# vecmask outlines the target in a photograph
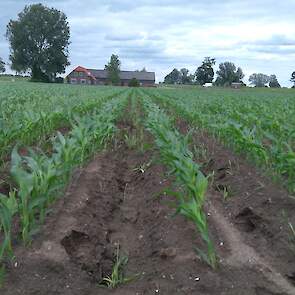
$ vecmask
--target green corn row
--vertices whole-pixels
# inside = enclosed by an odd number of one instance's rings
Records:
[[[286,186],[291,192],[295,192],[295,113],[294,94],[291,92],[270,92],[261,93],[252,89],[234,93],[227,90],[205,91],[201,89],[195,90],[183,90],[179,91],[175,90],[160,90],[149,89],[146,93],[153,96],[157,100],[169,107],[172,107],[178,115],[207,130],[227,144],[231,146],[235,151],[245,154],[259,166],[264,166],[266,170],[275,174]]]
[[[11,241],[11,230],[12,220],[18,209],[17,201],[15,196],[15,192],[10,192],[8,197],[2,194],[0,194],[0,224],[1,228],[0,229],[3,230],[4,234],[4,240],[2,244],[1,246],[0,244],[0,259],[6,254],[10,256],[8,257],[12,257],[13,253]]]
[[[69,126],[75,115],[78,116],[85,114],[95,108],[97,108],[106,101],[119,94],[121,91],[108,90],[104,93],[100,93],[100,97],[93,99],[85,99],[81,98],[77,101],[76,99],[72,101],[68,98],[66,99],[67,103],[62,104],[60,101],[56,107],[52,98],[47,100],[53,105],[44,104],[45,106],[41,106],[34,111],[34,101],[31,101],[31,104],[26,101],[27,105],[22,110],[16,111],[8,116],[2,109],[2,119],[0,113],[0,161],[10,152],[16,141],[21,142],[24,144],[31,144],[39,140],[39,141],[44,139],[56,129],[62,126]],[[9,108],[6,104],[2,102],[5,108]],[[40,95],[45,95],[41,91]],[[33,110],[30,108],[32,103]],[[45,96],[44,99],[46,101]]]
[[[20,216],[22,233],[22,238],[25,244],[30,243],[30,238],[37,228],[39,224],[43,222],[48,208],[56,199],[60,194],[61,190],[69,179],[72,170],[77,166],[81,164],[92,154],[97,150],[101,149],[114,134],[116,130],[114,123],[125,105],[126,105],[129,92],[125,92],[124,96],[118,97],[107,102],[101,108],[81,117],[76,116],[73,123],[73,127],[66,138],[60,133],[53,139],[52,146],[53,154],[49,156],[29,150],[29,156],[21,156],[18,152],[17,146],[12,150],[11,165],[11,174],[16,184],[17,188],[16,192],[10,192],[9,196],[0,195],[0,215],[1,227],[5,235],[5,239],[0,249],[0,264],[6,254],[12,255],[11,238],[11,227],[13,216],[17,214]]]
[[[146,98],[143,101],[144,110],[147,112],[146,128],[154,135],[156,144],[160,152],[163,161],[171,170],[172,174],[176,176],[176,181],[183,189],[183,193],[175,192],[168,192],[176,197],[178,203],[176,213],[180,214],[184,216],[195,224],[207,248],[206,253],[197,248],[200,256],[213,268],[216,268],[217,264],[216,254],[213,243],[210,238],[206,216],[203,208],[208,184],[208,180],[202,173],[198,165],[193,160],[193,156],[188,147],[188,137],[183,137],[172,125],[169,118],[156,104],[152,103],[150,99]]]

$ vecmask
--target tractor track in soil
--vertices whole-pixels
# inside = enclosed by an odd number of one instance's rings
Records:
[[[201,157],[194,159],[202,165],[202,169],[206,176],[214,172],[214,178],[208,193],[209,197],[208,209],[211,219],[228,244],[231,250],[231,255],[225,259],[225,263],[233,265],[245,265],[262,273],[266,279],[279,288],[283,294],[295,294],[295,268],[294,253],[289,240],[290,234],[287,222],[282,213],[286,214],[290,223],[295,224],[295,204],[286,190],[272,181],[242,156],[237,155],[203,130],[198,130],[192,137],[193,146],[206,150],[206,157]],[[182,133],[186,134],[191,127],[185,120],[177,119],[176,125]],[[229,199],[223,200],[223,187],[230,193]]]

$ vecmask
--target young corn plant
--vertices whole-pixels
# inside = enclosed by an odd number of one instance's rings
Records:
[[[61,188],[63,187],[64,183],[62,175],[63,171],[58,170],[55,162],[50,158],[43,154],[37,154],[32,151],[30,153],[30,157],[24,157],[25,164],[33,176],[33,189],[31,195],[31,199],[35,209],[35,216],[38,216],[40,223],[43,223],[46,213],[47,208],[55,201]]]
[[[154,135],[156,144],[158,146],[163,162],[171,169],[171,173],[176,176],[176,181],[182,189],[182,193],[173,193],[177,200],[177,206],[176,213],[183,215],[194,223],[207,247],[206,253],[197,248],[200,257],[205,261],[213,268],[217,268],[217,259],[213,243],[210,238],[206,216],[203,208],[208,184],[208,180],[202,173],[199,166],[193,160],[193,155],[188,148],[189,135],[184,137],[172,126],[170,118],[148,99],[144,99],[143,104],[147,114],[147,129]]]
[[[33,190],[33,175],[26,171],[22,166],[22,160],[21,156],[17,152],[17,146],[13,150],[11,158],[11,174],[15,181],[18,188],[17,193],[19,205],[19,212],[21,220],[22,234],[22,239],[26,245],[29,241],[29,236],[33,221],[35,218],[33,209],[31,205],[31,194]]]
[[[0,244],[0,266],[2,261],[6,254],[10,257],[14,256],[13,255],[11,232],[12,222],[14,215],[16,214],[18,210],[18,206],[17,201],[15,195],[15,191],[9,193],[9,196],[4,195],[0,193],[0,229],[3,230],[4,236],[4,240],[3,242],[1,246]]]
[[[70,174],[72,168],[77,161],[79,149],[76,145],[76,142],[72,137],[66,138],[59,132],[57,132],[57,135],[53,142],[53,148],[54,152],[52,156],[53,161],[58,168],[56,168],[63,171],[63,177],[66,182],[69,178]]]
[[[75,142],[75,146],[79,148],[76,149],[79,151],[78,163],[83,163],[86,159],[87,155],[89,155],[91,149],[91,145],[89,145],[89,141],[93,140],[92,139],[92,135],[91,133],[94,126],[93,118],[85,117],[81,118],[76,118],[77,124],[73,125],[74,127],[71,132],[71,136],[74,140]]]
[[[145,151],[144,150],[144,130],[141,118],[141,115],[139,106],[137,98],[135,95],[136,93],[134,90],[130,98],[130,111],[128,115],[128,119],[132,122],[134,129],[133,127],[130,131],[126,131],[126,134],[124,134],[124,140],[129,149],[135,149],[135,148],[141,152]]]

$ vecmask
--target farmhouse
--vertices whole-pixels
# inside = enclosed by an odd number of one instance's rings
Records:
[[[80,84],[99,85],[103,85],[107,84],[108,74],[106,70],[94,69],[87,69],[83,67],[79,66],[73,70],[66,78],[67,83],[72,84]],[[131,79],[136,78],[139,82],[141,86],[154,86],[155,82],[155,72],[139,71],[120,71],[119,75],[120,79],[120,86],[127,86]]]
[[[244,85],[240,82],[232,82],[231,84],[231,88],[235,89],[239,89]]]

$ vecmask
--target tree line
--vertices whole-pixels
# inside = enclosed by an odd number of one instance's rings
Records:
[[[217,86],[229,86],[233,83],[240,83],[245,85],[243,81],[244,75],[242,69],[231,62],[227,61],[219,64],[218,70],[216,72],[216,78],[213,82],[215,73],[213,67],[216,62],[215,58],[205,57],[202,63],[196,70],[194,74],[190,74],[188,69],[184,68],[179,70],[175,68],[167,75],[165,76],[164,81],[165,84],[189,84],[204,85],[207,83],[212,83]],[[256,87],[265,87],[267,86],[277,88],[281,87],[277,79],[276,75],[271,75],[269,76],[262,73],[253,73],[249,78],[250,84]],[[291,76],[291,81],[295,84],[295,70]]]

